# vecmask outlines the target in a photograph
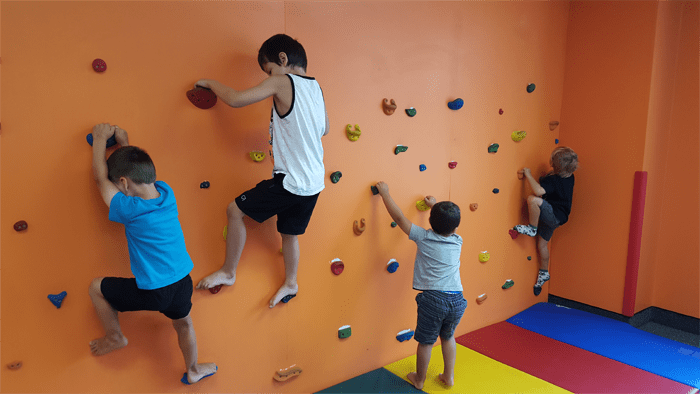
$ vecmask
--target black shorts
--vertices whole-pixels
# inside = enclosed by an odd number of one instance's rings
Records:
[[[550,203],[549,203],[544,199],[540,207],[540,213],[537,234],[541,236],[545,241],[549,242],[552,236],[555,229],[561,225],[558,220],[554,214],[553,209]]]
[[[279,233],[289,235],[303,235],[309,222],[320,193],[312,196],[298,196],[284,189],[283,184],[285,174],[276,173],[272,179],[261,181],[256,187],[245,192],[235,199],[237,206],[243,213],[259,223],[263,222],[273,216],[277,214],[277,229]]]
[[[106,277],[101,282],[101,291],[104,297],[113,308],[120,312],[148,310],[153,311],[158,311],[173,320],[184,318],[189,315],[192,306],[191,299],[193,292],[193,283],[189,273],[186,277],[175,283],[158,289],[150,290],[144,290],[137,287],[135,278],[128,278]]]

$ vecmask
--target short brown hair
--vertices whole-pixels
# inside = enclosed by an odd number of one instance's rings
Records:
[[[553,172],[560,175],[571,175],[578,167],[578,156],[572,149],[568,147],[563,146],[557,148],[552,152],[551,157],[552,166],[554,171]]]

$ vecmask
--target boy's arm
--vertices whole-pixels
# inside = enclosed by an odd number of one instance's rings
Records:
[[[406,218],[401,210],[393,200],[389,192],[388,185],[380,180],[376,185],[380,195],[382,198],[388,212],[394,221],[396,222],[403,232],[409,235],[412,226],[412,222]]]
[[[524,176],[528,181],[533,192],[536,196],[540,197],[546,193],[545,189],[532,177],[531,172],[529,168],[523,168],[521,171]]]
[[[105,158],[106,144],[107,139],[111,137],[114,133],[114,128],[108,124],[99,124],[93,127],[93,175],[105,203],[109,208],[112,198],[120,191],[108,178],[108,171]]]
[[[243,107],[263,100],[271,96],[278,94],[283,86],[289,85],[289,80],[287,76],[283,75],[272,75],[256,86],[245,90],[239,91],[233,89],[217,81],[204,79],[198,81],[194,86],[198,86],[211,89],[214,93],[228,105],[235,108]]]

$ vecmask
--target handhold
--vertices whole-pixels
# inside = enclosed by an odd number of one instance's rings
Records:
[[[422,163],[419,167],[419,169],[421,172],[426,170],[428,168],[423,164]]]
[[[559,124],[559,121],[552,121],[550,122],[549,123],[549,127],[551,131],[555,130]]]
[[[7,364],[7,368],[11,370],[17,370],[21,368],[23,364],[22,365],[22,361],[17,361]]]
[[[390,115],[394,114],[394,113],[397,108],[397,106],[394,99],[389,100],[385,98],[383,100],[383,110],[386,115]]]
[[[558,144],[559,143],[559,139],[555,139],[555,144]]]
[[[362,234],[366,229],[365,219],[363,217],[358,224],[358,220],[354,221],[353,230],[356,235],[362,235]]]
[[[397,145],[394,151],[395,155],[397,155],[402,152],[406,152],[408,148],[407,146],[399,145]]]
[[[399,264],[395,259],[391,259],[387,264],[387,271],[390,273],[395,273],[399,266]]]
[[[489,154],[490,153],[495,153],[498,151],[499,145],[498,143],[493,143],[487,148]]]
[[[502,289],[507,289],[513,286],[514,285],[514,281],[512,279],[508,279],[502,286]]]
[[[221,289],[223,285],[221,284],[208,289],[212,295],[213,294],[217,294]]]
[[[107,140],[106,147],[109,148],[117,144],[116,138],[114,135],[108,139]],[[86,137],[87,141],[91,147],[93,144],[93,137],[92,133],[89,133]]]
[[[400,331],[397,335],[396,338],[399,342],[403,342],[412,338],[414,334],[414,331],[410,329]]]
[[[471,203],[470,206],[470,210],[472,211],[476,211],[478,208],[478,203]]]
[[[342,177],[342,173],[339,171],[334,171],[330,176],[331,182],[334,184],[338,183],[341,177]]]
[[[392,221],[391,223],[391,227],[394,228],[398,226],[398,225],[397,223]]]
[[[536,87],[534,83],[531,83],[527,85],[527,89],[526,87],[528,93],[532,93],[535,89]]]
[[[14,230],[18,232],[26,230],[28,227],[28,225],[26,221],[22,220],[20,220],[13,225]]]
[[[338,329],[338,338],[340,338],[341,339],[350,337],[352,335],[351,326],[349,325],[344,325]]]
[[[530,262],[532,259],[532,257],[531,256],[527,256],[527,258]]]
[[[202,181],[204,182],[200,183],[200,188],[205,189],[209,188],[210,186],[210,182],[208,181]]]
[[[503,109],[499,109],[499,115],[502,115],[504,113]]]
[[[223,237],[225,241],[227,237],[227,225],[225,225],[223,231]]]
[[[251,159],[257,162],[259,162],[265,159],[266,156],[264,152],[260,151],[252,151],[248,153]]]
[[[203,109],[208,109],[214,106],[217,101],[217,97],[215,93],[210,89],[198,86],[193,89],[189,90],[186,94],[191,103],[198,108]]]
[[[526,137],[526,131],[514,131],[511,135],[511,137],[513,141],[518,142],[522,140]]]
[[[347,136],[350,141],[356,141],[360,138],[361,132],[359,125],[355,124],[354,127],[354,131],[351,124],[346,125],[346,132]]]
[[[461,109],[464,103],[464,101],[460,98],[458,98],[453,101],[449,102],[448,103],[448,108],[452,110],[456,110]]]
[[[66,297],[67,293],[68,292],[64,291],[56,295],[51,294],[47,296],[49,297],[48,298],[51,302],[57,308],[61,308],[63,299]]]
[[[279,382],[285,381],[302,373],[302,369],[298,367],[295,364],[287,368],[278,370],[273,377],[276,381],[281,381]]]
[[[288,303],[292,298],[296,297],[296,294],[289,294],[281,299],[281,302],[286,303]]]
[[[456,167],[458,163],[456,161],[452,161],[448,163],[448,167],[451,169],[457,168]]]
[[[425,200],[420,200],[416,202],[416,206],[419,211],[425,211],[430,210],[430,207],[426,204]]]
[[[101,59],[97,58],[98,59],[94,59],[92,63],[92,68],[97,72],[101,72],[99,73],[106,71],[107,66],[105,61]]]
[[[376,186],[372,185],[373,186],[370,186],[371,191],[373,195],[375,195],[379,194],[378,188]]]
[[[331,261],[331,269],[332,273],[336,275],[340,275],[344,270],[344,263],[339,259],[337,258]]]
[[[508,232],[512,239],[516,239],[517,238],[519,234],[516,230],[512,229],[509,229]]]
[[[521,169],[517,172],[517,176],[519,180],[522,180],[524,178],[524,174]]]
[[[498,194],[500,190],[497,188],[495,188],[491,191],[495,194]]]
[[[488,262],[490,258],[490,253],[486,251],[483,251],[479,253],[479,261],[483,263]]]
[[[487,297],[486,293],[482,294],[483,295],[478,296],[476,300],[478,304],[482,304],[487,298]]]
[[[406,114],[410,117],[414,117],[416,114],[417,113],[415,108],[411,107],[411,108],[405,110]]]

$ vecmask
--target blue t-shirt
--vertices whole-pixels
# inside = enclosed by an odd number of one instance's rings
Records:
[[[131,269],[139,289],[150,290],[161,288],[177,282],[187,276],[193,270],[193,262],[186,249],[184,235],[178,217],[178,209],[173,191],[165,182],[155,181],[155,187],[161,196],[155,199],[145,200],[139,197],[129,197],[120,192],[115,195],[110,203],[109,220],[124,224],[130,257]]]
[[[446,237],[438,234],[431,230],[427,230],[412,223],[408,238],[417,244],[417,249],[414,267],[413,288],[417,290],[437,290],[445,292],[459,292],[463,290],[460,273],[460,258],[463,241],[460,235],[452,234]]]

